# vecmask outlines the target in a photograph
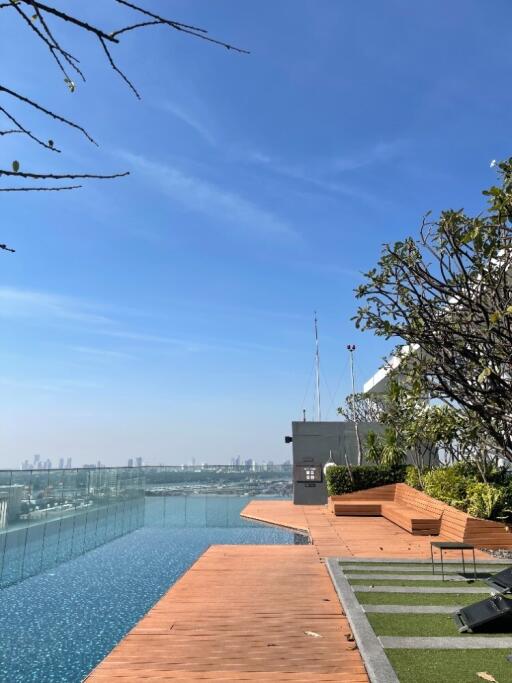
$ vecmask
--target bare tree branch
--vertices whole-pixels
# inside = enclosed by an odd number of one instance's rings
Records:
[[[3,92],[20,101],[34,108],[44,114],[81,132],[89,141],[98,146],[98,144],[87,131],[86,129],[70,120],[44,107],[36,102],[21,94],[0,84],[0,93]]]
[[[70,77],[71,69],[85,82],[85,76],[79,65],[81,61],[61,44],[56,27],[68,24],[98,40],[110,66],[140,100],[140,93],[130,79],[117,64],[111,49],[120,42],[120,36],[139,29],[152,26],[161,25],[236,52],[248,54],[248,51],[226,42],[210,37],[205,29],[192,25],[166,18],[134,2],[127,0],[110,0],[115,6],[122,7],[144,17],[142,21],[130,23],[115,30],[111,31],[80,18],[70,11],[64,11],[54,6],[53,3],[36,0],[8,0],[0,3],[0,9],[11,9],[30,31],[45,47],[61,73],[70,92],[74,92],[76,86]],[[0,83],[0,94],[11,98],[19,104],[25,105],[56,122],[67,126],[79,132],[95,145],[98,144],[84,127],[44,106],[37,101]],[[88,173],[36,173],[19,171],[18,162],[13,162],[13,170],[0,170],[0,177],[21,178],[28,180],[109,179],[124,177],[128,172],[110,174]],[[0,131],[0,138],[9,135],[25,135],[37,144],[50,151],[60,153],[51,139],[46,140],[34,133],[21,123],[17,114],[12,113],[7,105],[3,104],[0,111],[16,128]],[[57,191],[76,189],[82,185],[54,186],[50,184],[31,187],[0,187],[0,192]],[[52,27],[48,24],[51,17]]]
[[[28,179],[46,179],[51,180],[74,179],[111,179],[123,177],[130,175],[129,171],[120,173],[104,175],[102,174],[67,174],[37,173],[18,171],[11,171],[0,169],[0,176],[16,177]]]
[[[4,108],[0,106],[0,111],[13,123],[18,126],[18,130],[13,132],[23,133],[40,145],[49,150],[59,153],[62,151],[55,147],[51,141],[45,142],[36,136],[26,129]]]
[[[49,186],[43,187],[16,187],[0,188],[0,192],[27,192],[58,191],[79,189],[83,187],[82,185],[73,185],[71,186],[63,186],[53,187]]]

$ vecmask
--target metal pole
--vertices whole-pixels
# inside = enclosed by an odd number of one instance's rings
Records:
[[[358,428],[356,412],[355,401],[355,379],[354,370],[353,353],[357,346],[348,344],[347,347],[350,357],[351,383],[352,383],[352,409],[354,426],[357,444],[358,454],[358,466],[362,465],[362,452]]]
[[[315,312],[314,323],[315,333],[316,353],[315,357],[316,361],[316,387],[317,409],[317,421],[321,421],[321,409],[320,386],[320,359],[319,350],[318,329],[316,311]]]

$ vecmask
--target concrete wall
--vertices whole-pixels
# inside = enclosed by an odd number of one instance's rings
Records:
[[[357,443],[353,422],[348,422],[338,421],[334,422],[292,422],[294,481],[294,491],[293,498],[295,504],[325,504],[327,500],[327,492],[325,480],[323,473],[323,467],[329,459],[329,453],[331,449],[336,464],[345,465],[345,452],[350,463],[356,466],[358,457]],[[369,431],[380,433],[385,429],[380,423],[359,423],[358,428],[362,446]]]

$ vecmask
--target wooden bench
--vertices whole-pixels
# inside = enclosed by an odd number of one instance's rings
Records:
[[[403,483],[398,483],[331,497],[328,504],[332,513],[338,516],[381,516],[416,535],[440,535],[447,540],[470,543],[478,547],[493,549],[497,548],[512,549],[512,534],[507,525],[497,522],[475,518],[462,511],[435,499]]]
[[[381,516],[403,528],[414,535],[435,535],[439,534],[440,524],[440,516],[421,513],[411,507],[403,505],[398,502],[391,502],[388,500],[374,500],[368,501],[348,500],[341,502],[337,501],[333,502],[333,510],[335,515],[340,516]]]

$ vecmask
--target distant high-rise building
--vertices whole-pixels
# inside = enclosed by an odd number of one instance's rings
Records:
[[[72,458],[70,457],[68,457],[66,463],[66,469],[71,469],[72,467]]]
[[[133,458],[129,458],[127,464],[127,466],[131,468],[132,466],[133,468],[134,464]]]
[[[143,461],[142,457],[137,457],[135,461],[137,467],[142,467],[143,465]]]
[[[59,460],[58,468],[61,469],[65,468],[64,467],[64,459],[62,456]]]
[[[244,464],[247,469],[252,469],[253,467],[254,462],[253,459],[249,458],[250,459],[246,459]]]
[[[103,467],[102,466],[102,464],[100,460],[99,461],[98,459],[97,464],[96,466],[99,468]]]
[[[39,454],[35,454],[33,458],[33,461],[34,469],[37,469],[41,458]]]

